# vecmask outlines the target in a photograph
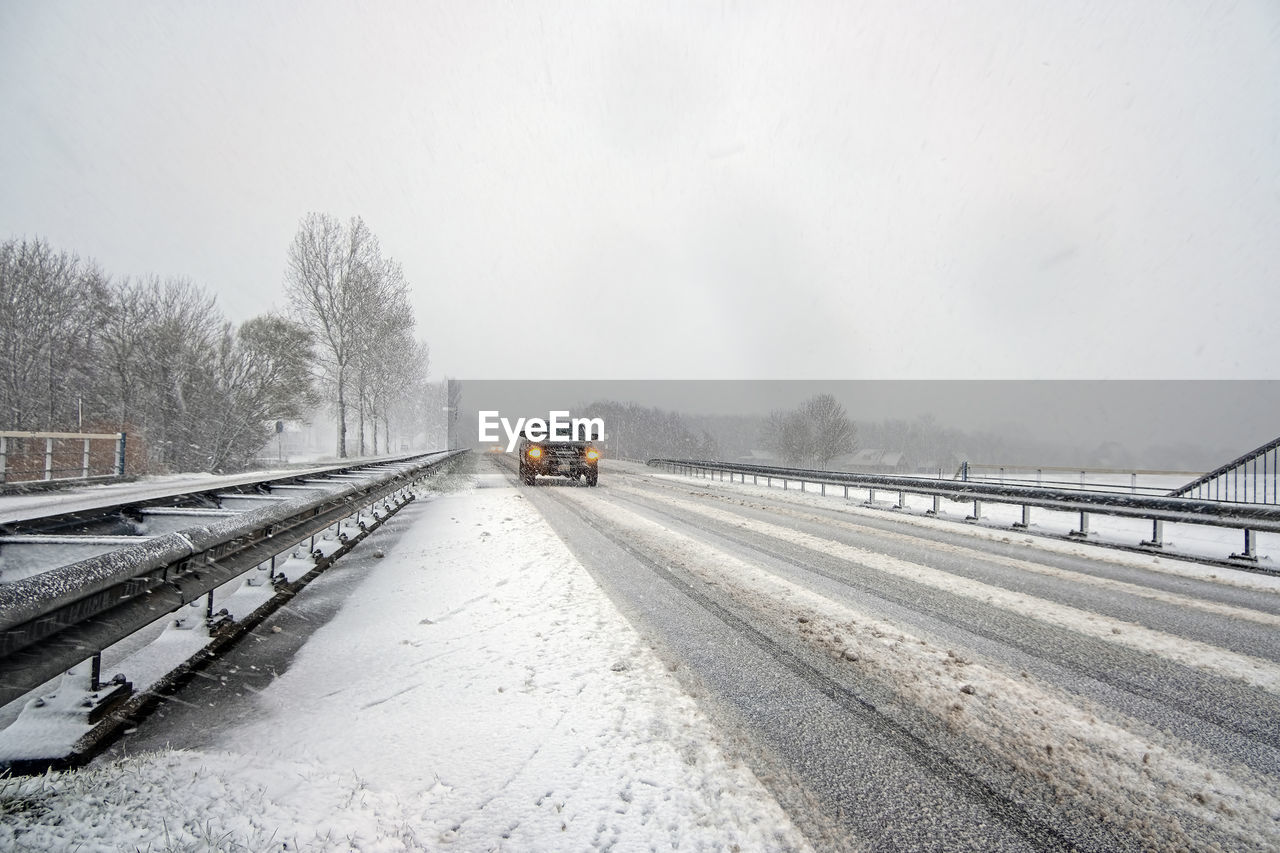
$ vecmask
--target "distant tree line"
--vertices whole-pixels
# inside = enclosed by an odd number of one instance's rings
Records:
[[[266,313],[236,326],[225,319],[211,293],[183,278],[112,278],[95,263],[54,248],[42,239],[8,239],[0,248],[0,430],[126,432],[145,448],[148,471],[224,471],[245,468],[271,439],[275,421],[305,419],[327,399],[339,416],[339,453],[346,455],[346,413],[354,408],[360,453],[388,447],[392,418],[414,418],[426,403],[427,348],[411,336],[414,324],[400,267],[380,258],[376,242],[359,220],[352,220],[361,244],[339,282],[360,287],[329,304],[309,304],[296,291],[295,249],[290,251],[286,278],[293,309],[290,315]],[[325,331],[341,327],[341,370],[335,370],[334,337]],[[321,216],[304,218],[296,244]]]
[[[654,407],[644,407],[637,404],[604,400],[573,410],[576,417],[603,418],[607,433],[607,454],[619,458],[640,460],[661,457],[715,460],[718,454],[717,443],[707,430],[694,430],[680,414]]]

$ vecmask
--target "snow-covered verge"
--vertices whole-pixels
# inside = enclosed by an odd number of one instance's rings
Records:
[[[336,617],[313,635],[287,670],[255,699],[259,707],[255,721],[223,730],[214,749],[143,754],[78,771],[0,783],[0,849],[81,850],[521,850],[634,849],[807,850],[804,839],[750,771],[725,757],[710,723],[534,510],[516,491],[492,475],[477,487],[405,509],[395,526],[403,530]]]

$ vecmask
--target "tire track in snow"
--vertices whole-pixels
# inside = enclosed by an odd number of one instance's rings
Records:
[[[651,556],[645,549],[638,548],[631,537],[619,536],[616,528],[602,524],[578,500],[556,492],[553,499],[563,505],[576,504],[572,508],[581,521],[648,568],[779,663],[889,740],[919,766],[963,792],[965,796],[978,803],[1005,826],[1040,850],[1076,850],[1077,842],[1067,838],[1055,827],[1037,820],[1018,804],[982,778],[969,772],[949,756],[936,751],[914,732],[885,715],[871,702],[860,696],[847,685],[826,676],[738,615],[713,600],[671,569],[668,564]]]
[[[1031,617],[1106,642],[1123,645],[1280,695],[1280,667],[1272,662],[1114,618],[963,577],[830,539],[823,538],[761,520],[746,520],[739,515],[670,496],[666,501],[686,512],[725,524],[744,528],[824,554],[835,556],[875,570],[943,591],[975,599],[989,605]]]
[[[778,633],[797,634],[820,652],[857,650],[851,663],[860,673],[883,680],[909,701],[934,714],[946,725],[996,754],[1030,781],[1048,786],[1060,804],[1085,802],[1102,823],[1122,826],[1140,847],[1204,849],[1224,841],[1228,849],[1268,849],[1280,810],[1280,791],[1274,778],[1266,778],[1237,767],[1225,767],[1172,738],[1155,744],[1114,723],[1101,721],[1056,688],[960,659],[869,615],[769,573],[733,555],[613,504],[566,494],[556,500],[573,503],[583,521],[681,589],[700,604],[821,688],[855,699],[844,705],[873,725],[885,725],[919,743],[917,736],[881,715],[843,684],[822,674],[741,617],[719,605],[679,576],[678,571],[714,584]],[[945,757],[925,764],[976,796],[997,798],[1002,819],[1027,811]],[[1066,841],[1052,829],[1054,844]]]
[[[1095,639],[1079,636],[1084,645],[1071,650],[1071,654],[1046,654],[1046,649],[1059,649],[1052,632],[1066,630],[1034,620],[1030,615],[1010,613],[990,626],[980,617],[985,604],[969,598],[967,605],[940,591],[941,597],[932,602],[910,592],[911,581],[903,581],[904,586],[870,583],[870,579],[824,566],[837,558],[805,559],[750,538],[742,529],[702,528],[724,541],[839,585],[854,595],[870,595],[890,606],[952,628],[968,638],[966,646],[981,638],[1000,648],[1019,652],[1030,660],[1022,663],[1053,683],[1063,669],[1084,679],[1070,688],[1088,699],[1116,709],[1127,717],[1160,718],[1162,726],[1172,726],[1178,735],[1217,753],[1230,754],[1264,773],[1280,766],[1280,733],[1255,716],[1232,713],[1238,707],[1218,693],[1210,675],[1196,676],[1197,671],[1183,667],[1183,674],[1141,666],[1144,677],[1133,677],[1139,662],[1128,656],[1144,654],[1119,646],[1117,659],[1103,659],[1092,653]],[[688,518],[661,508],[666,498],[647,499],[619,497],[621,501],[684,526],[695,523]],[[1138,697],[1147,701],[1136,708],[1123,697]],[[1099,691],[1088,686],[1094,682],[1113,688]],[[1002,659],[998,651],[987,656]],[[1170,661],[1168,667],[1182,667]]]
[[[928,544],[931,549],[958,557],[977,560],[1076,584],[1096,587],[1211,615],[1250,621],[1267,627],[1280,628],[1280,614],[1214,601],[1196,598],[1186,594],[1151,588],[1134,583],[1030,561],[943,541],[932,541]],[[868,535],[868,528],[855,522],[821,517],[810,514],[806,517],[797,512],[785,512],[801,520],[836,526],[855,534]],[[917,546],[921,543],[918,537],[881,528],[874,528],[873,536],[910,546]],[[651,490],[626,486],[619,489],[639,494],[652,494]],[[673,500],[668,496],[663,496],[662,500]]]
[[[921,531],[919,538],[932,544],[948,544],[944,538],[963,537],[1006,545],[1016,530],[960,524],[958,518],[940,519],[908,513],[896,513],[881,507],[873,508],[835,497],[820,497],[815,493],[705,480],[690,481],[670,475],[651,474],[646,468],[641,472],[626,470],[620,472],[628,480],[643,483],[648,490],[694,494],[724,502],[821,523],[835,522],[846,525],[856,532],[874,535],[892,532],[889,525],[915,527]],[[1187,560],[1162,557],[1158,551],[1137,553],[1109,548],[1103,543],[1081,543],[1057,538],[1036,536],[1034,543],[1037,552],[1068,560],[1084,559],[1125,571],[1147,573],[1168,580],[1179,579],[1210,585],[1226,592],[1260,593],[1268,603],[1267,612],[1280,615],[1280,576],[1269,572],[1254,572],[1242,566],[1236,571],[1219,575],[1217,568],[1208,572]],[[747,499],[758,501],[772,500],[771,504],[747,503]]]

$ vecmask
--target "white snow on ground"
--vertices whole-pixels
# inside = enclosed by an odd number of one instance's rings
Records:
[[[591,501],[591,512],[649,551],[723,589],[781,635],[793,635],[843,664],[883,683],[908,702],[943,720],[946,730],[977,740],[1024,774],[1052,782],[1061,800],[1083,802],[1103,819],[1123,824],[1157,849],[1210,849],[1194,828],[1197,822],[1211,825],[1236,840],[1232,849],[1270,849],[1280,812],[1280,792],[1273,781],[1242,767],[1229,765],[1180,740],[1108,709],[1097,707],[1022,672],[1009,672],[996,663],[972,660],[846,604],[832,600],[616,505]],[[564,490],[570,500],[589,501],[575,490]]]
[[[307,642],[287,671],[257,697],[261,713],[255,722],[225,733],[217,749],[152,753],[81,771],[0,783],[0,849],[81,850],[546,850],[615,849],[802,850],[808,845],[750,771],[726,758],[710,723],[532,508],[497,477],[489,485],[414,505],[398,517],[414,523],[392,543],[342,610]]]
[[[832,486],[824,497],[812,485],[803,493],[792,480],[792,488],[784,490],[778,481],[774,486],[717,480],[673,474],[638,463],[611,461],[611,473],[632,474],[693,486],[724,495],[746,496],[767,499],[771,506],[783,502],[818,508],[837,509],[855,516],[890,518],[901,524],[934,529],[991,541],[1008,541],[1020,533],[1007,527],[1021,518],[1021,507],[983,502],[983,519],[1007,525],[1002,528],[963,523],[973,503],[942,501],[942,515],[934,517],[891,511],[891,504],[881,503],[874,508],[863,506],[867,491],[851,489],[849,501],[844,499],[842,490]],[[1209,566],[1172,558],[1096,547],[1085,541],[1067,541],[1027,535],[1024,540],[1038,549],[1066,554],[1245,588],[1280,591],[1280,574],[1265,574]],[[1203,525],[1165,524],[1165,543],[1169,548],[1193,556],[1223,558],[1242,549],[1241,531]],[[1107,517],[1091,515],[1090,539],[1096,542],[1114,542],[1132,545],[1151,536],[1151,523],[1133,519]],[[1078,514],[1037,509],[1033,511],[1031,530],[1064,535],[1075,528]],[[1261,566],[1277,571],[1276,558],[1280,558],[1280,534],[1258,533],[1256,547]],[[908,507],[919,512],[931,506],[931,498],[907,495]],[[880,500],[892,495],[896,503],[896,491],[881,489],[876,491]],[[947,509],[960,505],[962,510]]]
[[[1263,659],[1237,653],[1210,644],[1175,636],[1140,625],[941,571],[925,566],[770,523],[669,496],[667,502],[687,513],[742,527],[822,553],[826,553],[871,569],[976,600],[1105,641],[1164,656],[1174,661],[1280,694],[1280,666]],[[1241,608],[1226,608],[1237,613],[1245,613]]]

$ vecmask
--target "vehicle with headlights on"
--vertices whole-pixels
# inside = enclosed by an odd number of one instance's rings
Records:
[[[540,441],[531,439],[526,435],[521,437],[519,445],[519,469],[521,481],[527,485],[534,485],[538,476],[561,476],[574,480],[583,479],[588,486],[596,486],[598,482],[598,465],[601,454],[591,441],[576,440],[568,441]]]

